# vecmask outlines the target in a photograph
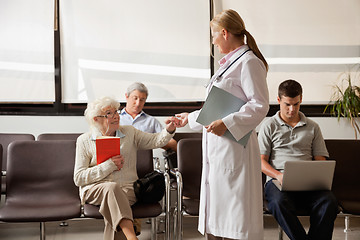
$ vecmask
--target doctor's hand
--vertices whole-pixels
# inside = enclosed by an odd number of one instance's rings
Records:
[[[188,117],[189,113],[185,112],[184,113],[176,114],[176,119],[174,123],[176,127],[184,127],[188,122]]]
[[[222,136],[226,132],[227,128],[221,119],[214,121],[207,126],[204,127],[207,129],[207,132],[210,132],[218,136]]]

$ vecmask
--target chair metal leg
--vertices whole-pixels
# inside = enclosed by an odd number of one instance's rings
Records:
[[[183,211],[178,211],[177,207],[176,209],[175,207],[174,214],[174,239],[177,240],[182,240],[183,238],[183,226],[182,228],[183,220]]]
[[[183,211],[178,211],[178,219],[179,217],[178,223],[179,221],[178,230],[178,240],[183,240]]]
[[[165,171],[164,175],[166,183],[165,186],[166,186],[165,193],[165,240],[170,240],[171,233],[170,230],[170,210],[171,206],[170,191],[170,177],[168,173],[166,172]]]
[[[173,227],[173,237],[174,235],[173,239],[176,240],[178,239],[177,232],[178,234],[178,221],[177,212],[177,208],[176,205],[173,213],[174,214],[173,217],[174,226]]]
[[[346,233],[351,231],[350,226],[350,216],[349,215],[345,215],[345,224],[344,233]]]
[[[176,226],[176,233],[173,233],[177,235],[176,238],[178,240],[182,240],[182,236],[183,228],[182,230],[183,225],[182,220],[182,215],[183,211],[181,210],[183,209],[182,202],[182,197],[183,193],[182,192],[183,188],[183,184],[182,177],[181,173],[177,171],[176,173],[177,185],[178,189],[177,198],[177,210],[176,219],[177,217]]]
[[[283,231],[281,227],[280,226],[279,224],[278,229],[278,238],[279,240],[283,240]]]
[[[45,238],[45,222],[40,222],[40,240],[45,240],[46,236]]]
[[[151,218],[151,240],[157,240],[157,223],[156,218]]]

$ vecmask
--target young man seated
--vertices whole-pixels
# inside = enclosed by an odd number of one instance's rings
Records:
[[[296,80],[286,80],[279,85],[277,101],[280,105],[280,110],[273,116],[262,123],[258,137],[260,147],[262,172],[267,176],[267,181],[264,188],[265,198],[268,202],[268,209],[291,240],[325,240],[332,239],[332,235],[334,224],[338,211],[338,206],[337,201],[331,191],[281,191],[273,184],[272,179],[276,179],[282,183],[284,165],[285,161],[302,160],[306,161],[313,160],[326,160],[328,153],[320,128],[315,122],[307,118],[304,114],[299,111],[302,100],[302,87]],[[298,211],[305,212],[310,215],[310,227],[307,234],[297,216]]]

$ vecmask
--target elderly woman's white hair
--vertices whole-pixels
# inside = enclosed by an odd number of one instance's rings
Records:
[[[114,99],[110,97],[101,97],[103,98],[99,98],[92,102],[88,103],[87,107],[84,113],[86,119],[91,127],[97,127],[96,123],[94,119],[95,117],[103,114],[104,109],[111,107],[117,109],[119,109],[121,104]]]

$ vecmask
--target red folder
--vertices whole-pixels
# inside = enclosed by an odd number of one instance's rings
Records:
[[[100,137],[96,139],[96,150],[97,160],[97,164],[100,164],[105,161],[112,157],[120,154],[120,138],[118,137]]]

